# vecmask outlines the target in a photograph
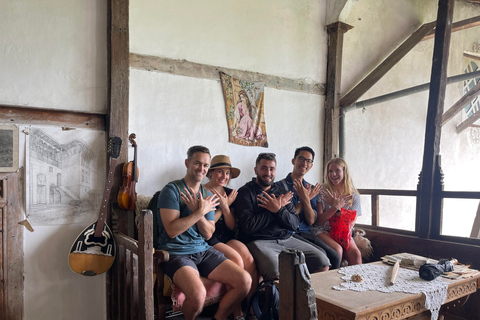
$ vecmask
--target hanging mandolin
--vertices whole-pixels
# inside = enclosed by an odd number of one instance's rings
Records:
[[[85,276],[94,276],[108,271],[114,262],[116,248],[113,234],[105,221],[106,218],[111,188],[113,184],[114,171],[121,147],[122,141],[119,137],[114,137],[109,140],[108,148],[111,158],[108,175],[105,187],[104,194],[97,221],[93,223],[83,230],[74,242],[70,250],[69,257],[69,265],[72,271]]]

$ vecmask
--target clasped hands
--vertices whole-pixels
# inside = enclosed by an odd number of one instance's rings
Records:
[[[199,191],[196,195],[191,187],[187,188],[184,188],[185,192],[180,194],[181,198],[187,206],[192,212],[192,213],[198,210],[204,215],[211,211],[215,211],[216,208],[219,204],[219,199],[216,194],[203,198],[202,194]]]
[[[258,194],[257,197],[258,205],[261,207],[266,209],[271,212],[276,213],[284,206],[288,204],[293,196],[293,192],[288,192],[277,197],[273,194],[271,195],[264,191],[263,190],[262,194]]]

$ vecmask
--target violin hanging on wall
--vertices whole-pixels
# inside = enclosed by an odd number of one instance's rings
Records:
[[[123,209],[131,211],[135,210],[135,206],[137,198],[136,190],[135,190],[138,179],[139,174],[139,170],[137,166],[137,145],[135,141],[136,135],[133,133],[129,135],[129,140],[134,148],[134,160],[129,162],[125,163],[123,167],[123,184],[119,191],[117,199],[119,207]]]

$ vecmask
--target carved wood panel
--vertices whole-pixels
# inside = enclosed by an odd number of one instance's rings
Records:
[[[413,300],[407,302],[403,301],[380,310],[376,309],[371,312],[360,315],[357,316],[327,303],[322,303],[317,300],[318,319],[333,320],[390,320],[405,319],[428,311],[425,307],[425,296],[422,294],[421,296]],[[469,281],[448,287],[446,303],[474,293],[477,291],[477,279],[472,279]]]

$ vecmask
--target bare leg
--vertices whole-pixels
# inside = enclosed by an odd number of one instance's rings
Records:
[[[198,271],[189,266],[184,266],[176,271],[173,277],[173,281],[184,293],[186,298],[183,304],[183,311],[185,319],[189,320],[194,319],[201,313],[206,296],[206,290],[199,276]]]
[[[351,265],[362,264],[362,262],[361,253],[356,244],[353,238],[350,242],[349,249],[345,251],[344,256],[350,266]]]
[[[227,244],[220,242],[216,244],[215,243],[214,248],[223,253],[227,258],[231,260],[243,269],[244,267],[244,263],[241,255],[233,248],[228,244]]]
[[[212,280],[226,284],[229,288],[225,295],[223,297],[215,314],[215,319],[220,320],[224,320],[232,313],[236,316],[242,315],[241,306],[241,302],[246,296],[251,286],[251,278],[248,273],[233,262],[229,260],[225,260],[209,274],[208,278]]]
[[[326,243],[326,244],[332,248],[339,254],[340,258],[341,259],[342,259],[343,251],[343,249],[340,244],[333,239],[329,234],[325,233],[320,233],[316,236],[318,237]]]
[[[252,284],[249,292],[247,298],[249,299],[255,290],[259,283],[259,277],[257,269],[255,264],[254,259],[247,247],[241,242],[237,240],[233,239],[229,241],[228,240],[227,244],[239,253],[243,261],[243,267],[250,275],[252,279]]]

